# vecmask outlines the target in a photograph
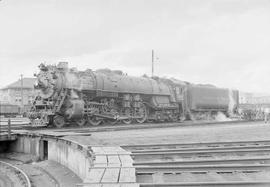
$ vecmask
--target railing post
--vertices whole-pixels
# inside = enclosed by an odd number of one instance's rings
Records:
[[[0,115],[0,141],[2,137],[2,135],[1,137],[2,132],[1,125],[2,127],[2,123],[1,119],[2,121],[1,116],[1,112]]]
[[[11,121],[9,117],[8,119],[8,137],[10,140],[11,136]]]
[[[2,118],[1,105],[1,100],[0,103],[0,140],[2,136],[1,135],[2,131],[1,127],[2,123]]]

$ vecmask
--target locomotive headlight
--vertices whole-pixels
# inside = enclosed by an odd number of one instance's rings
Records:
[[[38,81],[36,80],[34,84],[34,88],[37,89],[38,89]]]

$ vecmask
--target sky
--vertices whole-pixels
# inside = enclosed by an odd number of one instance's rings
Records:
[[[77,67],[80,71],[89,68],[94,70],[102,68],[119,69],[131,75],[140,76],[144,74],[151,75],[151,49],[155,50],[155,75],[168,78],[172,77],[189,82],[211,84],[221,87],[233,88],[245,91],[270,93],[270,0],[157,0],[19,0],[0,0],[0,88],[19,79],[21,73],[25,77],[31,77],[37,72],[39,63],[56,64],[60,61],[68,61],[70,67]]]

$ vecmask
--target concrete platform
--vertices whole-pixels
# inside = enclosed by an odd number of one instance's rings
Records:
[[[218,142],[270,140],[270,124],[265,124],[261,122],[255,122],[253,123],[240,123],[227,125],[223,124],[201,126],[185,126],[161,128],[144,129],[134,130],[127,130],[104,132],[87,132],[87,130],[72,132],[72,130],[65,130],[61,131],[53,129],[49,129],[37,131],[20,130],[16,130],[20,137],[18,142],[14,147],[14,149],[35,154],[40,155],[44,152],[44,145],[47,144],[48,159],[55,161],[69,168],[84,181],[76,186],[91,187],[97,186],[100,187],[110,186],[125,187],[136,187],[140,185],[136,183],[135,170],[133,166],[133,161],[130,155],[131,153],[121,148],[123,146],[142,144],[170,144]]]

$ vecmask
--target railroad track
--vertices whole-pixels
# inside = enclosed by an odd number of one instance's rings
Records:
[[[131,152],[134,162],[133,164],[136,169],[137,182],[141,184],[140,187],[149,187],[156,186],[160,187],[171,186],[251,186],[270,186],[270,141],[251,141],[249,142],[230,142],[187,144],[169,144],[143,145],[123,146],[123,148]]]
[[[250,181],[235,181],[231,182],[187,182],[175,183],[157,184],[153,184],[149,183],[141,184],[140,187],[183,187],[181,186],[186,187],[192,186],[195,187],[237,187],[235,186],[240,187],[269,187],[269,181],[262,181],[258,182]]]
[[[250,123],[257,123],[258,121],[237,120],[225,121],[190,121],[176,122],[156,123],[130,124],[126,124],[120,123],[113,125],[107,123],[97,126],[83,126],[81,127],[77,126],[75,122],[67,123],[67,126],[64,127],[60,129],[58,129],[54,127],[47,127],[41,126],[35,127],[31,126],[30,122],[27,122],[26,118],[20,119],[16,119],[16,118],[11,120],[11,129],[14,130],[26,129],[27,130],[34,130],[32,131],[39,130],[37,131],[43,130],[54,129],[54,131],[60,132],[71,131],[79,133],[81,132],[83,133],[96,132],[122,130],[139,129],[160,128],[174,127],[185,126],[199,126],[204,125],[202,126],[211,125],[220,125],[224,124],[229,125],[229,124]],[[3,118],[0,122],[0,130],[1,128],[3,132],[8,130],[7,119],[3,120]]]
[[[24,171],[13,165],[6,162],[0,161],[0,186],[9,187],[17,186],[22,187],[31,187],[31,183],[29,178]]]
[[[11,129],[22,129],[27,128],[30,126],[27,124],[12,124],[11,127]],[[9,127],[7,126],[9,125],[1,125],[0,130],[7,131]]]
[[[33,131],[37,130],[38,131],[46,130],[51,129],[55,131],[56,132],[69,132],[80,133],[85,134],[93,132],[117,131],[124,130],[130,130],[135,129],[133,130],[145,129],[158,128],[179,127],[183,126],[188,127],[197,126],[216,125],[220,125],[224,124],[229,125],[244,123],[242,124],[250,123],[248,124],[257,123],[259,122],[255,121],[221,121],[223,122],[212,121],[208,122],[204,121],[198,122],[188,121],[184,121],[186,122],[165,123],[154,123],[132,124],[119,124],[113,125],[105,124],[97,126],[88,126],[78,127],[75,123],[73,124],[68,124],[68,126],[59,129],[52,127],[32,127],[31,125],[27,125],[12,127],[13,130],[25,129]]]
[[[28,118],[21,118],[15,119],[17,118],[11,118],[11,128],[12,130],[15,129],[13,130],[18,129],[22,129],[26,127],[29,127],[29,120],[26,119]],[[0,119],[0,131],[8,131],[9,126],[8,125],[8,119],[6,118],[4,119]]]

